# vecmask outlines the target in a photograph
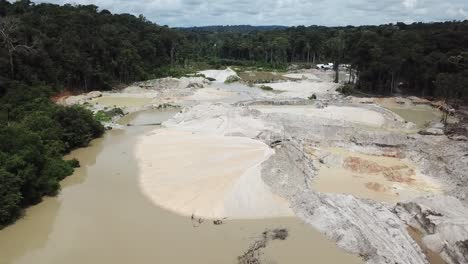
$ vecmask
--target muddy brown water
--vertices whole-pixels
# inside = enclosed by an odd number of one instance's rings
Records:
[[[440,120],[442,117],[442,112],[430,106],[423,105],[410,106],[412,107],[404,106],[383,106],[386,108],[397,114],[407,121],[414,123],[418,128],[422,128],[426,126],[431,122]]]
[[[440,188],[439,183],[418,172],[417,167],[409,161],[392,157],[369,155],[350,151],[340,148],[327,148],[326,151],[343,159],[343,164],[322,165],[319,170],[318,174],[310,183],[312,188],[317,191],[331,193],[338,193],[351,194],[357,197],[392,203],[434,193],[440,192]]]
[[[0,231],[0,264],[64,264],[100,263],[98,264],[158,263],[236,263],[238,258],[266,229],[285,228],[289,229],[289,237],[284,241],[275,241],[270,249],[266,248],[262,256],[272,263],[362,263],[362,260],[337,248],[335,244],[297,218],[284,218],[249,220],[225,220],[222,225],[214,225],[212,221],[197,222],[188,217],[180,216],[157,207],[143,196],[138,185],[138,171],[136,162],[132,156],[134,143],[138,137],[151,131],[154,127],[137,126],[107,132],[104,137],[93,141],[90,147],[77,150],[70,154],[68,158],[74,157],[80,160],[82,166],[76,170],[74,174],[63,181],[61,193],[57,197],[45,198],[43,202],[26,210],[25,216],[14,224]]]

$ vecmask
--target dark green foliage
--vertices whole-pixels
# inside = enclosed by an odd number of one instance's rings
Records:
[[[354,89],[353,85],[351,84],[345,84],[341,86],[336,90],[340,93],[346,95],[351,95],[355,92]]]
[[[55,120],[60,124],[63,129],[62,139],[66,144],[67,150],[85,146],[94,138],[101,136],[104,132],[103,126],[95,119],[90,111],[78,106],[72,107],[60,107],[55,114]]]
[[[28,86],[16,83],[12,83],[6,87],[6,94],[0,98],[0,113],[2,113],[0,121],[0,227],[9,223],[19,216],[23,207],[40,202],[44,195],[55,195],[60,188],[59,181],[72,174],[73,168],[80,165],[77,160],[65,161],[61,158],[65,153],[77,147],[85,146],[92,139],[101,135],[105,129],[95,120],[91,112],[79,107],[67,107],[59,106],[50,101],[48,89],[42,86]]]
[[[13,219],[17,217],[20,211],[20,203],[22,198],[20,190],[21,186],[21,178],[11,173],[0,167],[0,227],[5,224],[10,223]]]
[[[313,94],[307,98],[310,100],[316,100],[317,98],[316,94]]]
[[[263,85],[262,84],[259,88],[266,91],[273,91],[273,88],[269,86]]]

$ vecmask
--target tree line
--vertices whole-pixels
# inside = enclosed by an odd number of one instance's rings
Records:
[[[414,23],[409,25],[402,23],[374,26],[347,27],[299,26],[295,27],[267,26],[216,26],[185,28],[172,28],[158,25],[141,16],[136,17],[128,14],[112,14],[93,5],[73,5],[35,4],[27,0],[22,0],[12,4],[5,0],[0,0],[0,31],[4,42],[0,53],[0,73],[2,77],[29,82],[39,81],[55,87],[85,91],[96,89],[108,89],[118,84],[159,77],[174,73],[174,69],[186,69],[196,65],[218,66],[232,64],[266,65],[270,67],[282,68],[291,63],[302,63],[311,64],[333,62],[350,64],[357,75],[356,89],[381,94],[389,94],[402,89],[406,92],[426,96],[445,96],[448,90],[452,96],[467,97],[466,88],[460,88],[466,79],[466,64],[468,48],[468,21],[455,21],[435,23]],[[449,79],[456,80],[453,89],[447,89]]]

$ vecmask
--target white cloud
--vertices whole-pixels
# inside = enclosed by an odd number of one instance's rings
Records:
[[[403,3],[402,1],[403,6],[409,9],[412,9],[417,5],[418,1],[419,0],[403,0]]]
[[[455,20],[468,19],[468,0],[382,0],[378,1],[372,0],[272,0],[185,0],[141,0],[137,1],[127,0],[36,0],[40,2],[49,2],[63,4],[67,2],[82,4],[93,4],[103,9],[107,9],[115,13],[129,13],[137,15],[142,14],[149,19],[159,24],[174,26],[229,25],[247,24],[258,25],[326,25],[330,26],[341,25],[355,25],[393,23],[400,21],[409,22],[420,21],[425,22],[447,20]]]

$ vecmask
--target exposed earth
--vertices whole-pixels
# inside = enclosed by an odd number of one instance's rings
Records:
[[[446,127],[440,121],[442,113],[431,101],[414,97],[371,98],[345,97],[335,90],[340,86],[331,82],[330,73],[314,70],[303,70],[284,74],[272,83],[249,85],[242,80],[229,84],[224,82],[237,72],[229,69],[200,72],[206,77],[167,78],[137,83],[120,91],[91,93],[60,99],[63,104],[84,104],[94,111],[107,111],[118,106],[125,114],[143,110],[172,108],[180,112],[157,128],[137,140],[134,154],[138,161],[140,189],[153,203],[179,214],[216,219],[225,217],[242,219],[263,218],[296,215],[345,250],[359,256],[367,263],[435,263],[428,250],[447,263],[468,263],[468,144],[466,136],[454,134],[445,135]],[[118,115],[106,123],[108,127],[121,128]],[[456,127],[458,117],[451,117],[448,127]],[[420,235],[418,243],[409,231],[409,227]],[[257,75],[242,73],[250,80]],[[264,84],[274,90],[260,89]],[[316,99],[308,99],[314,94]]]

